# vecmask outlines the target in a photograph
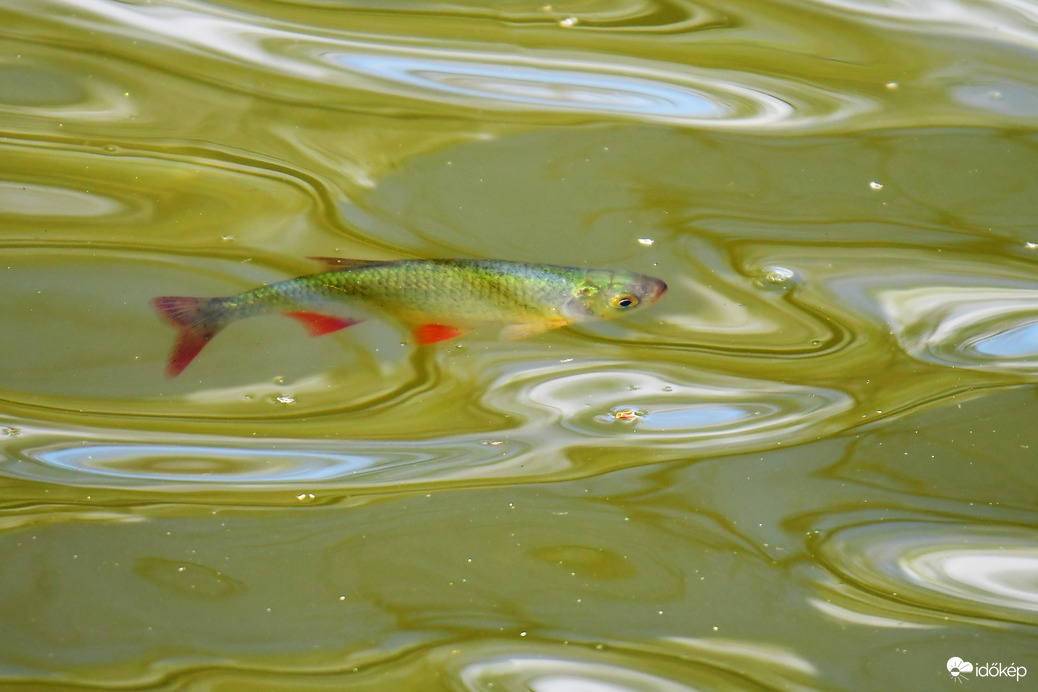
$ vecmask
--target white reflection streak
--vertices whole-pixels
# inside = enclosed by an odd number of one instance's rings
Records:
[[[827,616],[842,622],[868,627],[907,629],[934,629],[935,625],[929,625],[853,611],[826,600],[811,597],[806,599],[806,602],[820,612]]]
[[[311,440],[273,439],[254,445],[232,438],[200,436],[194,443],[100,439],[87,444],[88,434],[56,441],[51,431],[22,430],[14,440],[23,441],[16,447],[9,443],[0,462],[0,476],[13,477],[76,486],[160,487],[174,488],[178,486],[268,487],[272,485],[324,482],[362,486],[444,481],[454,478],[521,476],[559,471],[559,465],[545,459],[559,459],[559,455],[547,455],[541,448],[531,460],[530,445],[520,440],[502,440],[500,444],[485,445],[486,435],[448,437],[430,441],[388,440],[318,442]]]
[[[1010,288],[974,288],[959,286],[934,286],[922,288],[884,290],[879,292],[878,299],[882,310],[903,348],[915,357],[937,359],[940,363],[968,367],[995,367],[1003,369],[1032,369],[1038,366],[1038,345],[1033,338],[1038,322],[1038,290]]]
[[[575,101],[544,99],[543,107],[618,115],[677,124],[694,124],[729,129],[817,126],[874,110],[878,106],[861,96],[835,93],[804,83],[797,83],[752,73],[692,68],[677,63],[662,63],[630,58],[621,63],[597,56],[592,60],[577,60],[552,53],[543,56],[424,48],[318,35],[257,24],[254,17],[211,16],[212,6],[189,8],[128,6],[96,0],[81,0],[75,4],[77,26],[88,25],[99,33],[119,32],[129,39],[166,37],[171,48],[191,48],[200,55],[215,55],[252,67],[314,82],[384,92],[387,80],[409,88],[402,95],[416,97],[413,71],[401,79],[364,70],[363,61],[406,61],[413,65],[438,64],[441,74],[460,77],[482,76],[494,80],[497,90],[458,87],[447,82],[425,79],[421,86],[432,93],[426,100],[442,100],[445,93],[474,108],[486,108],[488,100],[510,101],[501,91],[503,81],[527,82],[534,69],[540,74],[541,88],[598,89],[599,95],[578,109]],[[663,114],[646,110],[644,105],[661,99],[672,106],[684,104],[685,110]],[[301,55],[268,53],[263,45],[283,45]],[[602,100],[605,91],[628,103],[626,109]],[[632,96],[642,101],[642,107],[630,108]],[[82,16],[84,11],[95,14],[92,22]],[[349,69],[351,61],[361,61],[359,68]],[[697,106],[689,113],[687,107],[691,102]]]
[[[858,14],[885,20],[895,24],[898,30],[905,31],[910,21],[920,25],[920,30],[932,35],[937,27],[952,27],[962,30],[954,33],[970,36],[984,36],[995,37],[1001,42],[1011,39],[1032,47],[1038,44],[1038,35],[1027,29],[1038,23],[1038,6],[1029,0],[995,0],[991,2],[966,4],[949,0],[922,0],[903,2],[895,0],[880,3],[873,0],[819,0],[823,4]]]
[[[809,675],[817,675],[818,670],[810,661],[798,655],[793,651],[774,644],[722,638],[710,639],[679,637],[665,637],[663,641],[671,642],[693,650],[709,659],[725,659],[764,664],[763,668],[783,668],[789,671]]]
[[[247,21],[209,14],[215,9],[212,5],[202,6],[193,11],[187,8],[164,6],[140,6],[108,2],[107,0],[76,0],[72,4],[77,12],[77,24],[81,26],[89,22],[81,13],[88,12],[95,14],[93,29],[103,34],[117,28],[128,38],[136,42],[143,38],[167,37],[174,40],[175,47],[194,46],[199,54],[216,54],[250,65],[259,65],[276,68],[310,80],[326,79],[331,71],[312,64],[289,60],[283,56],[275,63],[262,47],[264,41],[313,42],[320,40],[314,35],[263,26]],[[56,13],[63,3],[58,2],[50,10]],[[342,45],[338,41],[328,45]]]
[[[525,689],[538,692],[695,692],[690,687],[652,674],[608,663],[553,657],[539,653],[517,654],[469,663],[459,673],[466,690],[485,692],[496,689],[509,690]]]
[[[897,593],[897,608],[904,611],[906,603],[911,607],[992,619],[999,621],[1025,620],[1032,623],[1038,610],[1038,549],[1031,534],[1023,528],[979,525],[967,528],[921,522],[906,521],[859,525],[838,529],[823,543],[820,553],[839,579],[865,585],[867,591],[882,594]]]
[[[1038,549],[1019,548],[1000,550],[942,550],[899,561],[904,573],[922,586],[930,589],[940,584],[941,592],[968,600],[976,600],[998,606],[1010,604],[1019,609],[1038,612]]]

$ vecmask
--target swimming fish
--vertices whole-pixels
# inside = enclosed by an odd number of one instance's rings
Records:
[[[457,259],[378,261],[312,257],[324,265],[325,271],[263,286],[233,296],[210,298],[167,296],[152,299],[150,303],[164,321],[179,331],[165,370],[168,377],[178,376],[221,329],[236,319],[279,312],[302,323],[312,336],[327,334],[357,324],[369,310],[384,313],[411,328],[415,341],[424,345],[456,337],[482,324],[503,325],[502,335],[511,339],[523,338],[589,319],[614,317],[655,302],[668,288],[662,280],[632,272],[501,261]]]

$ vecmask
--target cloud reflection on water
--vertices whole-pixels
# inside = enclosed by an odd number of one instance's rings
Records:
[[[1000,621],[1038,623],[1038,549],[1030,531],[1022,528],[989,524],[968,525],[927,522],[900,521],[870,523],[836,530],[820,547],[821,556],[835,573],[873,593],[896,594],[895,600],[922,609],[934,609],[967,617],[980,617]]]

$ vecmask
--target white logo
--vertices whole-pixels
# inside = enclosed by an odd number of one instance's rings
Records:
[[[1018,681],[1027,675],[1027,668],[1023,666],[1016,666],[1014,662],[1008,666],[998,663],[972,663],[957,657],[953,657],[947,660],[946,667],[953,680],[959,682],[968,681],[967,673],[972,673],[979,678],[997,678],[1001,677],[1014,678]]]
[[[973,672],[973,664],[969,662],[965,661],[958,657],[952,657],[947,662],[947,669],[954,680],[961,681],[969,679],[963,674]]]

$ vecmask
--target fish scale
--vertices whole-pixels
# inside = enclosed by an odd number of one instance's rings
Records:
[[[661,280],[630,272],[489,260],[404,260],[383,262],[332,258],[312,258],[324,263],[328,271],[266,285],[230,297],[204,298],[165,296],[151,301],[160,316],[179,332],[167,365],[167,376],[177,376],[221,329],[237,319],[271,313],[283,313],[302,323],[313,336],[330,333],[362,321],[358,314],[374,309],[411,328],[419,345],[456,337],[481,324],[503,324],[505,337],[521,338],[587,319],[613,317],[640,305],[652,304],[667,288]]]

